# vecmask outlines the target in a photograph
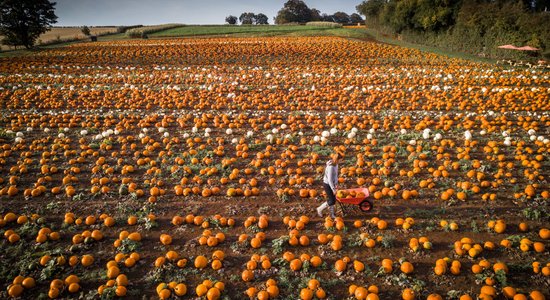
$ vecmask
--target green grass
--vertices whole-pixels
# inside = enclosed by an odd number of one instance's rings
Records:
[[[371,36],[363,29],[357,29],[335,28],[328,28],[330,29],[325,29],[321,31],[307,31],[295,32],[289,35],[306,36],[320,36],[318,35],[327,36],[336,36],[345,38],[358,39],[368,39],[373,40],[372,36]]]
[[[241,26],[233,25],[209,25],[205,26],[195,25],[190,25],[166,30],[155,33],[149,35],[149,37],[173,37],[196,36],[228,35],[247,36],[263,36],[286,35],[294,35],[298,33],[312,32],[319,33],[331,30],[332,29],[326,27],[291,25],[284,26],[266,25]]]

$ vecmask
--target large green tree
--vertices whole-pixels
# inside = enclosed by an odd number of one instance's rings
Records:
[[[320,11],[318,9],[314,8],[313,7],[310,11],[311,15],[311,21],[320,21],[322,20],[322,16]]]
[[[284,5],[282,9],[280,10],[275,18],[275,23],[280,24],[296,22],[299,23],[304,23],[308,22],[312,20],[312,12],[310,8],[306,5],[304,1],[298,0],[288,0]]]
[[[354,24],[359,23],[363,23],[364,20],[363,19],[359,14],[355,13],[354,13],[350,15],[350,22]]]
[[[242,25],[250,25],[254,23],[255,15],[254,13],[250,12],[245,12],[240,15],[239,20],[240,21]]]
[[[235,25],[237,23],[238,19],[236,16],[230,15],[225,18],[225,22],[231,25]]]
[[[347,13],[339,11],[339,12],[334,13],[332,16],[333,20],[337,23],[346,24],[350,23],[350,17]]]
[[[386,2],[385,0],[366,0],[368,1],[363,1],[363,2],[356,6],[356,10],[363,15],[366,16],[366,17],[369,22],[371,18],[373,19],[377,19],[380,14],[385,6]]]
[[[258,13],[260,14],[256,14],[254,18],[254,23],[260,25],[265,25],[269,24],[268,20],[270,19],[264,14],[262,13]]]
[[[54,7],[56,3],[45,0],[0,0],[0,35],[4,36],[3,43],[14,46],[21,45],[27,48],[32,48],[36,40],[40,35],[50,29],[52,24],[56,23],[57,17],[54,12]]]

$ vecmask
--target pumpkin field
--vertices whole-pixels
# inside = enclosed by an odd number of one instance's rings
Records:
[[[550,70],[497,65],[448,57],[371,41],[336,37],[272,37],[225,37],[103,41],[94,43],[81,43],[0,59],[0,298],[43,299],[431,299],[550,299],[550,81]],[[364,213],[356,206],[337,207],[337,219],[317,216],[315,208],[326,200],[321,182],[326,163],[336,150],[345,154],[339,165],[339,189],[367,188],[374,209]]]

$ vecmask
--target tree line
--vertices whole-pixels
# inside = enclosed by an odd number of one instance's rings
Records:
[[[276,24],[295,23],[306,23],[312,21],[325,21],[346,24],[354,23],[353,24],[364,22],[360,14],[355,13],[348,15],[347,13],[339,11],[331,15],[325,13],[321,13],[317,8],[309,8],[305,2],[300,0],[288,0],[278,12],[274,19]]]
[[[321,13],[318,9],[313,8],[309,8],[305,2],[300,0],[287,0],[274,18],[274,24],[301,23],[306,23],[312,21],[322,21],[333,22],[343,24],[355,24],[363,22],[363,18],[357,12],[350,15],[344,12],[339,11],[331,15],[325,13]],[[241,14],[239,18],[232,15],[226,17],[225,20],[226,24],[235,25],[239,21],[244,25],[259,24],[257,25],[268,24],[268,18],[264,13],[257,14],[246,12]]]
[[[550,47],[550,0],[390,0],[367,0],[359,4],[356,8],[366,19],[366,24],[388,34],[398,34],[400,38],[412,42],[491,57],[516,56],[525,56],[526,53],[508,51],[496,48],[500,45],[511,44],[518,46],[527,45],[541,49],[544,54]]]
[[[268,18],[265,14],[261,13],[256,14],[251,12],[244,12],[238,18],[235,16],[231,15],[226,17],[225,20],[226,23],[232,25],[236,25],[238,21],[240,21],[242,25],[265,25],[269,24],[268,19]]]

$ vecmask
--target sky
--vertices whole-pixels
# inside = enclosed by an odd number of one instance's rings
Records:
[[[222,0],[51,0],[56,3],[57,23],[53,26],[80,26],[85,25],[89,26],[126,25],[150,25],[170,23],[197,24],[225,24],[225,16],[232,15],[239,17],[242,12],[263,13],[268,16],[270,25],[274,23],[273,18],[282,7],[286,0],[234,0],[230,1]],[[349,14],[356,13],[355,6],[359,4],[362,0],[304,0],[309,8],[316,8],[323,13],[332,14],[338,11],[342,11]]]

